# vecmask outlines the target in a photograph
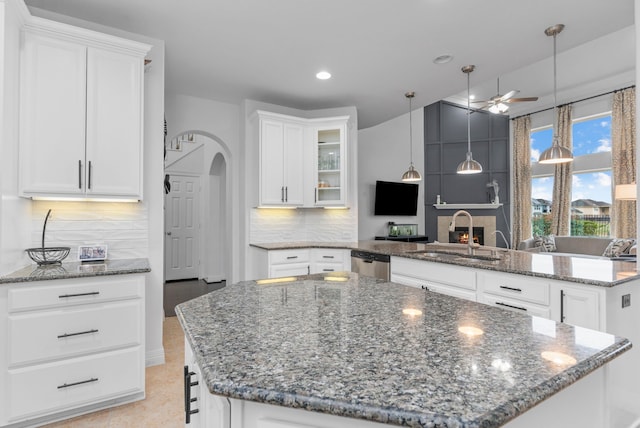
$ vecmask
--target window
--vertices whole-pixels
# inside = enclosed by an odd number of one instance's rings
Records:
[[[573,167],[571,221],[571,236],[610,236],[610,213],[612,198],[611,179],[612,175],[611,146],[611,113],[604,114],[573,120],[572,131],[574,160]],[[532,194],[533,235],[549,234],[550,224],[550,213],[552,209],[552,196],[554,165],[541,165],[537,163],[540,153],[552,144],[553,127],[542,127],[531,131]]]

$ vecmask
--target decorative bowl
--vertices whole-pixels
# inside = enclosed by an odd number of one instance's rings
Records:
[[[31,259],[39,265],[43,265],[60,264],[68,255],[70,251],[70,247],[39,247],[35,248],[30,248],[25,250]]]

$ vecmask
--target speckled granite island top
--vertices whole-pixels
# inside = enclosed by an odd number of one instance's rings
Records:
[[[150,267],[148,259],[144,258],[129,259],[109,260],[98,263],[67,262],[59,265],[48,265],[38,266],[34,264],[4,276],[0,277],[0,284],[62,279],[100,276],[129,274],[150,272]]]
[[[604,333],[574,327],[440,294],[347,273],[318,276],[298,277],[294,282],[262,284],[252,281],[235,284],[177,306],[176,312],[211,393],[233,398],[411,427],[494,427],[502,425],[631,348],[629,340]],[[333,278],[342,275],[344,281]]]
[[[524,251],[516,251],[493,247],[482,247],[477,250],[478,258],[459,257],[466,254],[466,245],[456,244],[428,244],[385,241],[360,241],[356,243],[340,243],[300,242],[255,244],[251,246],[268,250],[274,250],[304,248],[333,248],[354,249],[387,255],[462,266],[573,282],[606,287],[610,287],[636,279],[640,279],[635,262],[612,260],[605,258],[572,256],[550,253],[532,253]]]

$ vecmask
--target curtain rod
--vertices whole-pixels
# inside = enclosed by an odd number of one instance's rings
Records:
[[[558,107],[562,107],[567,105],[571,105],[577,103],[589,100],[621,91],[632,88],[635,88],[635,84],[630,86],[619,89],[614,90],[585,98],[567,103],[559,105]],[[555,109],[553,106],[548,108],[542,109],[534,112],[525,114],[511,118],[511,120],[515,120],[525,116],[532,115],[547,111]]]

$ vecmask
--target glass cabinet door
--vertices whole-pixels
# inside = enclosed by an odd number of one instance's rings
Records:
[[[346,154],[345,145],[345,125],[337,125],[339,126],[316,128],[316,134],[317,176],[315,205],[320,206],[343,206],[346,202],[346,167],[347,163],[345,158]]]

